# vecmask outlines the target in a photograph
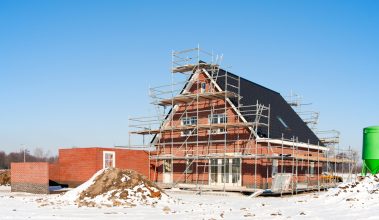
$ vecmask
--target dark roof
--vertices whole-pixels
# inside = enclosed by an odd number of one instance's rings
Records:
[[[281,139],[283,133],[284,139],[292,139],[292,137],[298,138],[299,142],[309,143],[316,145],[320,142],[318,138],[313,132],[279,93],[243,78],[240,76],[240,94],[242,98],[239,103],[243,106],[255,105],[257,102],[266,106],[270,106],[270,138]],[[225,90],[225,74],[231,77],[227,77],[228,83],[236,85],[232,78],[238,78],[238,76],[221,69],[218,74],[217,83],[221,88],[223,90]],[[268,129],[263,128],[258,130],[258,135],[262,137],[267,137]],[[244,116],[247,121],[251,122],[255,120],[255,117],[249,116]],[[228,91],[238,92],[236,88],[232,86],[228,86]],[[232,103],[237,106],[237,99],[231,99]],[[243,111],[241,114],[244,115]]]

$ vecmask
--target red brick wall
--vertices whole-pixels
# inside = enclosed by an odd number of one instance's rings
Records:
[[[58,161],[59,165],[59,183],[68,184],[71,186],[76,186],[89,179],[97,170],[97,164],[102,162],[97,159],[96,148],[73,148],[71,149],[59,149],[59,157]]]
[[[25,163],[11,163],[11,189],[13,192],[20,191],[34,193],[47,193],[49,192],[48,188],[49,184],[49,164],[46,162],[29,162]]]
[[[115,152],[115,167],[125,169],[132,169],[146,176],[149,175],[148,153],[144,151],[115,148],[72,148],[70,149],[60,149],[58,162],[59,164],[59,177],[57,182],[70,185],[71,186],[76,186],[88,180],[94,173],[103,168],[103,151],[111,151]],[[55,169],[52,166],[51,169]]]
[[[149,165],[148,154],[146,151],[138,150],[116,149],[115,148],[116,156],[116,166],[117,168],[130,169],[134,170],[146,176],[147,178],[149,175]],[[102,158],[104,158],[102,154],[103,150],[99,149],[101,157]],[[104,149],[107,150],[109,149]]]
[[[60,174],[59,163],[52,163],[54,164],[49,164],[49,180],[56,181],[54,182],[59,182],[60,180]]]

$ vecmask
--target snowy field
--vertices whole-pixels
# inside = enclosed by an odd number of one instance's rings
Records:
[[[373,190],[377,188],[377,184],[367,183],[366,185],[354,187],[354,191],[347,189],[335,189],[328,192],[316,193],[311,193],[294,196],[278,197],[264,197],[252,198],[235,194],[223,195],[196,195],[180,192],[168,192],[172,200],[163,201],[154,206],[138,206],[130,208],[116,207],[104,207],[100,208],[86,207],[79,207],[76,205],[61,201],[62,196],[58,195],[36,195],[25,193],[10,193],[10,187],[0,186],[0,219],[116,219],[332,219],[379,219],[379,211],[378,194]],[[365,190],[371,194],[365,193],[361,193]]]

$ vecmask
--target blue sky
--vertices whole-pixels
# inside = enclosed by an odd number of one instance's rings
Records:
[[[181,3],[174,1],[150,2],[146,1],[10,1],[2,0],[0,7],[0,150],[11,151],[20,149],[22,144],[26,144],[31,150],[39,146],[54,154],[59,147],[84,146],[103,146],[124,145],[128,144],[128,117],[154,113],[154,108],[149,105],[148,87],[170,82],[171,51],[195,47],[198,43],[204,49],[224,54],[223,64],[231,67],[232,72],[286,95],[292,90],[303,96],[305,102],[313,104],[306,109],[320,111],[319,130],[336,129],[341,131],[341,146],[351,146],[357,149],[361,148],[363,126],[379,125],[378,102],[379,64],[379,3],[375,1],[188,1]]]

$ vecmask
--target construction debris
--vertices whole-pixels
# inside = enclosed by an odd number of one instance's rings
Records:
[[[116,168],[107,169],[98,171],[92,178],[75,189],[71,190],[62,196],[63,199],[74,202],[79,206],[99,207],[104,206],[108,207],[115,206],[133,207],[139,205],[156,205],[159,201],[168,199],[168,196],[156,185],[137,172],[132,170],[124,170]]]
[[[0,174],[0,185],[2,185],[9,186],[11,183],[11,175],[10,171],[1,171]]]

